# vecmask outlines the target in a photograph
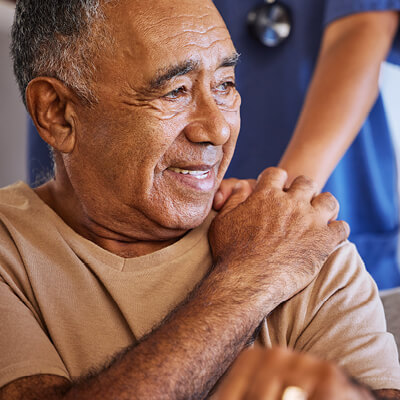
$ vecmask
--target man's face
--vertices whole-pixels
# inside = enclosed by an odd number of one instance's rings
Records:
[[[134,223],[130,216],[139,214],[163,227],[178,229],[190,229],[201,223],[208,213],[215,193],[232,157],[240,125],[240,97],[234,86],[234,68],[236,53],[227,30],[211,1],[207,0],[121,0],[116,6],[112,1],[105,9],[114,40],[114,52],[99,57],[95,89],[99,102],[93,109],[81,108],[78,112],[77,132],[78,139],[72,155],[65,161],[72,183],[90,217],[96,220],[111,217],[122,226],[125,222]]]

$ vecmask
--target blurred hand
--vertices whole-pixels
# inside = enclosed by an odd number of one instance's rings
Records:
[[[332,363],[320,360],[304,353],[298,353],[282,348],[265,349],[260,347],[243,351],[233,365],[218,391],[216,398],[220,400],[301,400],[371,400],[375,399],[370,391],[347,377],[344,372]]]

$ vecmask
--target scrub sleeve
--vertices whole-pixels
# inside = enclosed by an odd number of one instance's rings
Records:
[[[396,157],[381,95],[377,100],[362,128],[360,133],[338,166],[326,185],[326,189],[339,194],[342,209],[341,218],[349,220],[353,232],[351,238],[356,244],[366,264],[367,268],[378,284],[381,289],[400,286],[399,259],[399,194],[397,185],[398,179],[396,165]],[[342,0],[329,0],[326,4],[324,26],[335,20],[354,13],[368,11],[400,10],[400,1],[392,0],[377,1],[373,0],[346,1]],[[399,35],[397,35],[391,52],[388,59],[393,62],[400,62],[400,54]]]

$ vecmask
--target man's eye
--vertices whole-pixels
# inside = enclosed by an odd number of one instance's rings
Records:
[[[169,92],[163,96],[164,98],[169,99],[176,99],[178,98],[186,92],[186,88],[183,86],[180,87]]]
[[[231,89],[236,87],[236,86],[235,82],[231,81],[226,81],[228,82],[224,82],[216,87],[216,90],[222,92],[229,92],[230,90]]]

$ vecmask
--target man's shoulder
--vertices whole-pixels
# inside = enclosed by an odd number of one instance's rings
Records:
[[[27,184],[23,182],[18,182],[14,184],[0,189],[0,235],[4,240],[4,236],[14,236],[11,232],[25,234],[38,229],[43,229],[48,212],[47,207]]]
[[[14,210],[18,209],[25,210],[28,203],[31,203],[33,198],[36,196],[34,192],[26,183],[20,181],[11,185],[1,188],[0,189],[0,212],[7,212],[7,210]]]
[[[355,244],[347,240],[336,247],[326,260],[315,282],[325,282],[330,283],[339,287],[344,287],[346,286],[357,277],[368,280],[370,282],[375,283],[367,271],[364,263],[358,252]]]
[[[55,228],[51,228],[52,225],[49,211],[46,206],[29,186],[21,181],[14,184],[0,189],[0,275],[2,277],[15,275],[15,271],[25,267],[25,261],[31,259],[32,251],[38,247],[38,244],[48,244],[50,239],[55,236]]]
[[[345,293],[348,300],[356,302],[360,292],[367,293],[375,293],[377,298],[378,290],[376,284],[366,269],[365,265],[359,254],[355,245],[348,240],[337,246],[329,256],[317,276],[303,292],[308,301],[314,304],[318,308],[327,302],[339,292]]]
[[[365,265],[358,252],[356,245],[350,241],[346,240],[337,246],[331,253],[325,262],[321,272],[324,273],[326,269],[328,273],[329,267],[334,268],[341,269],[349,271],[353,269],[359,269],[357,268],[365,269]]]
[[[347,241],[340,245],[330,254],[319,273],[309,285],[293,297],[278,307],[268,318],[269,334],[273,344],[284,344],[300,350],[311,349],[321,356],[327,351],[319,342],[326,344],[327,338],[336,333],[343,336],[341,340],[350,335],[350,344],[354,337],[354,332],[369,332],[368,320],[373,315],[376,332],[384,331],[383,309],[379,299],[377,286],[367,271],[354,243]],[[352,333],[344,333],[351,325]],[[328,346],[332,346],[331,340]]]
[[[23,215],[27,216],[31,215],[31,198],[34,194],[33,190],[23,182],[17,182],[17,183],[1,188],[0,189],[0,238],[5,239],[5,236],[10,236],[9,232],[13,231],[17,226]]]
[[[303,320],[300,326],[307,326],[315,316],[322,308],[329,313],[333,313],[337,311],[338,304],[356,305],[363,301],[374,302],[378,299],[378,290],[375,283],[367,271],[363,262],[357,251],[356,247],[353,243],[346,241],[338,246],[330,255],[325,262],[319,273],[309,285],[300,292],[283,304],[276,310],[274,318],[284,318],[291,324],[295,314],[297,322]]]

